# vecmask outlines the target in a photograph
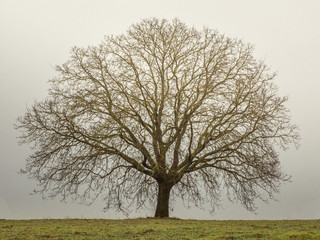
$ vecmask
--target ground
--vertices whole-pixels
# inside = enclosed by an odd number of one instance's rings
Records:
[[[163,219],[146,218],[142,219],[113,220],[95,219],[54,219],[32,220],[0,220],[0,240],[15,239],[72,239],[170,239],[218,239],[222,240],[245,239],[268,239],[277,240],[320,239],[320,220],[294,220],[272,221],[209,221],[199,220]]]

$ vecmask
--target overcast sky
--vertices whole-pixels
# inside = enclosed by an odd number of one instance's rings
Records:
[[[205,26],[215,29],[230,37],[236,37],[254,45],[256,58],[265,60],[272,70],[279,72],[275,82],[280,88],[280,94],[289,96],[288,106],[291,111],[292,121],[300,127],[302,139],[298,152],[292,145],[289,151],[279,153],[284,171],[292,176],[293,181],[282,186],[277,202],[272,201],[268,204],[257,201],[258,209],[256,214],[250,213],[239,204],[223,201],[223,205],[212,217],[207,210],[185,209],[178,200],[173,206],[174,210],[170,215],[182,218],[219,219],[320,219],[320,29],[320,0],[313,0],[267,0],[263,1],[251,0],[206,0],[161,0],[157,1],[147,0],[124,1],[120,0],[27,0],[0,0],[0,218],[28,219],[33,218],[122,218],[123,215],[112,212],[102,212],[104,202],[98,201],[89,207],[70,202],[64,204],[58,200],[43,200],[40,195],[29,195],[38,184],[24,175],[17,174],[20,168],[24,168],[25,157],[32,152],[27,146],[17,146],[17,134],[13,127],[16,118],[24,113],[27,106],[31,106],[35,99],[43,99],[47,96],[48,80],[55,76],[53,67],[66,61],[72,46],[81,46],[96,45],[107,35],[117,35],[125,32],[131,24],[139,22],[143,18],[154,17],[172,19],[177,17],[188,25],[201,29]],[[153,209],[131,214],[131,217],[144,217],[154,215]]]

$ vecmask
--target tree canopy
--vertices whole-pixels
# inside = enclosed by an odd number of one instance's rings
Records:
[[[170,21],[153,18],[144,20],[130,27],[126,34],[106,37],[99,45],[83,48],[73,47],[68,62],[56,67],[57,76],[50,81],[49,95],[45,100],[35,102],[18,121],[17,128],[21,131],[20,142],[34,144],[33,152],[26,161],[25,173],[39,182],[41,187],[38,191],[52,197],[61,196],[65,198],[71,196],[86,201],[92,201],[100,195],[104,196],[106,207],[127,211],[133,206],[140,208],[150,203],[156,206],[155,217],[169,217],[169,204],[176,196],[196,205],[209,201],[214,209],[219,200],[222,189],[226,188],[230,199],[239,200],[247,210],[254,210],[256,198],[267,199],[279,190],[280,183],[289,179],[281,169],[277,150],[287,148],[290,143],[298,144],[299,136],[296,126],[291,123],[289,112],[285,104],[288,98],[279,96],[274,80],[276,74],[272,73],[263,61],[257,61],[253,56],[253,46],[240,40],[232,39],[207,28],[200,31],[189,27],[177,19]]]

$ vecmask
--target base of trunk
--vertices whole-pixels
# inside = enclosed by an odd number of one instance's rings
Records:
[[[155,217],[162,218],[169,217],[169,203],[170,193],[172,186],[167,183],[160,182],[159,184],[158,182],[158,195],[157,206],[155,214]]]

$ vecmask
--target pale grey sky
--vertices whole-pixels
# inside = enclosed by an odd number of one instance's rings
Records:
[[[186,209],[178,202],[173,205],[174,210],[170,215],[182,218],[217,219],[320,219],[320,106],[320,0],[199,0],[195,1],[187,0],[137,0],[133,1],[115,0],[0,0],[0,218],[28,219],[33,218],[122,218],[123,215],[112,212],[102,213],[103,201],[98,201],[89,207],[70,202],[66,204],[56,200],[43,200],[37,195],[29,195],[37,186],[35,181],[29,179],[24,175],[17,175],[18,170],[24,167],[24,160],[31,151],[27,146],[18,146],[16,138],[17,134],[13,127],[16,118],[25,112],[26,106],[30,106],[35,99],[42,99],[47,96],[48,80],[55,76],[53,65],[65,63],[72,46],[85,46],[98,44],[105,35],[125,33],[129,26],[145,18],[154,17],[172,19],[176,17],[189,25],[200,29],[204,26],[215,29],[228,36],[240,38],[255,45],[255,56],[259,59],[264,59],[271,69],[278,72],[276,81],[282,95],[289,95],[288,107],[291,109],[292,121],[300,126],[302,139],[299,152],[292,146],[289,151],[280,153],[283,168],[287,173],[292,175],[293,181],[283,186],[276,202],[272,201],[267,205],[258,201],[257,215],[247,212],[241,205],[223,201],[223,206],[212,216],[205,210],[200,210],[196,208]],[[134,213],[130,217],[153,216],[153,210],[146,210]]]

